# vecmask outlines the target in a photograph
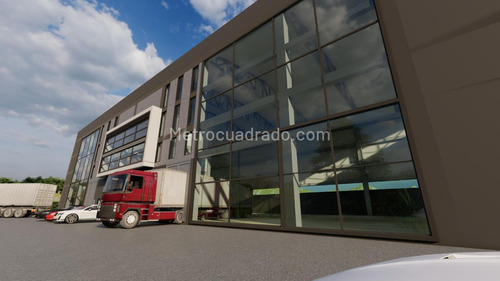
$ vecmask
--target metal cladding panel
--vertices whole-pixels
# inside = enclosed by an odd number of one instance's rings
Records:
[[[21,183],[17,184],[0,184],[0,206],[25,206],[48,207],[52,205],[53,200],[54,196],[57,186],[48,184],[42,184],[38,183],[34,184],[28,183]]]
[[[184,207],[186,190],[187,186],[187,173],[185,172],[167,169],[152,170],[152,172],[158,172],[157,189],[155,201],[155,207]]]

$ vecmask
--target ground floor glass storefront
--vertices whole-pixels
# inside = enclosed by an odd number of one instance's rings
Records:
[[[192,193],[192,221],[215,224],[262,225],[312,230],[351,231],[431,235],[419,183],[416,175],[398,98],[394,86],[373,2],[369,0],[341,1],[304,1],[298,3],[204,62],[204,70],[196,173]],[[206,133],[231,135],[244,132],[246,139],[208,139]],[[330,21],[324,15],[336,15],[342,9],[348,17]]]
[[[301,132],[326,131],[330,136],[323,140],[312,140],[243,141],[199,151],[194,198],[193,220],[211,223],[238,223],[306,228],[417,234],[430,234],[422,197],[411,156],[398,104],[383,107],[298,128],[288,131],[293,139]]]

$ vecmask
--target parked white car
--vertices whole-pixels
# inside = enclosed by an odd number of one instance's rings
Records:
[[[338,273],[315,280],[318,281],[335,281],[358,280],[383,281],[419,281],[423,280],[432,281],[452,280],[457,281],[468,281],[472,280],[489,281],[496,281],[500,280],[500,252],[466,252],[462,253],[437,254],[411,257],[388,261],[360,267]]]
[[[78,207],[72,210],[60,211],[54,216],[54,222],[65,222],[70,224],[74,223],[78,221],[95,221],[96,219],[98,209],[98,205],[92,205],[86,206]]]

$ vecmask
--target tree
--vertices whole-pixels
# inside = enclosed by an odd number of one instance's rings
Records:
[[[12,178],[1,177],[0,178],[0,183],[15,183],[18,182],[11,179]]]

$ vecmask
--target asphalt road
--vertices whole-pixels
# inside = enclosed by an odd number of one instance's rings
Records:
[[[119,227],[108,229],[95,222],[79,223],[72,225],[50,223],[32,218],[10,219],[0,218],[0,280],[195,280],[310,280],[332,274],[346,269],[381,261],[416,255],[463,251],[477,251],[473,249],[439,246],[430,244],[401,242],[328,236],[186,225],[164,224],[152,223],[128,230]]]

